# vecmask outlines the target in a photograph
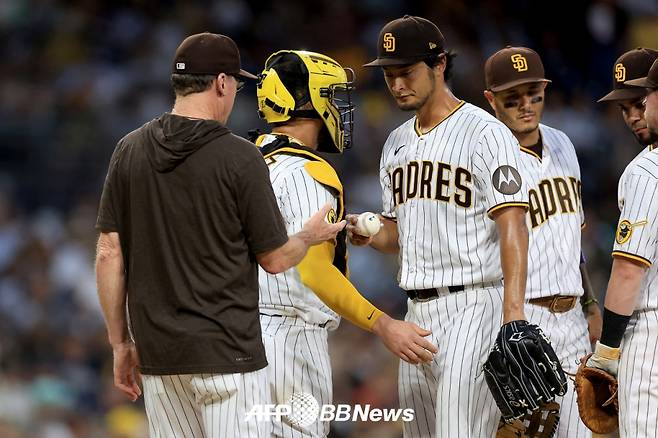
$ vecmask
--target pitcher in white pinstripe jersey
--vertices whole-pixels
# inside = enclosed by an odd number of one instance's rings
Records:
[[[268,373],[273,403],[285,404],[293,394],[310,394],[322,405],[332,403],[331,368],[327,343],[327,332],[336,328],[341,315],[363,329],[376,333],[393,353],[414,363],[431,360],[436,349],[425,337],[431,333],[409,322],[393,320],[370,303],[353,287],[348,278],[345,232],[341,232],[336,239],[313,248],[297,266],[277,275],[260,272],[260,307],[263,338],[269,364]],[[318,155],[317,151],[339,153],[350,146],[353,108],[350,97],[353,73],[325,55],[313,52],[282,50],[268,57],[257,89],[259,113],[272,127],[272,134],[262,135],[256,140],[269,166],[272,185],[289,233],[294,233],[318,207],[330,202],[333,208],[328,218],[329,222],[341,221],[345,214],[343,188],[338,175],[330,164]],[[317,420],[307,425],[286,419],[273,423],[273,435],[280,437],[325,437],[329,432],[329,423]]]
[[[485,381],[482,367],[502,323],[525,319],[524,304],[528,231],[525,222],[527,191],[519,164],[520,153],[518,143],[507,127],[483,110],[456,98],[446,84],[453,56],[444,50],[444,38],[436,26],[425,18],[406,16],[386,24],[379,35],[377,60],[365,66],[382,67],[388,88],[400,109],[415,112],[415,116],[392,132],[384,145],[380,163],[380,179],[383,191],[382,229],[375,237],[365,238],[356,232],[354,215],[349,216],[348,233],[353,244],[368,244],[377,250],[399,254],[399,285],[409,296],[407,320],[427,325],[439,350],[431,364],[413,365],[400,362],[398,383],[401,407],[415,409],[415,420],[404,424],[404,437],[493,437],[500,415]]]
[[[625,121],[644,148],[627,166],[619,181],[618,200],[620,215],[612,254],[614,258],[604,305],[602,337],[586,364],[606,371],[618,377],[619,425],[619,436],[623,438],[636,437],[645,438],[658,436],[658,270],[655,265],[658,257],[658,142],[658,52],[651,49],[638,48],[627,52],[618,59],[613,69],[615,89],[601,100],[619,103]]]
[[[573,144],[563,132],[540,123],[544,108],[545,88],[550,81],[544,78],[544,67],[538,54],[530,48],[508,46],[489,57],[485,64],[486,89],[483,93],[497,116],[512,132],[519,142],[522,153],[521,163],[528,176],[529,204],[527,219],[529,230],[528,282],[526,287],[527,313],[529,321],[540,326],[549,338],[565,371],[575,373],[579,358],[591,351],[591,344],[600,337],[601,314],[591,289],[584,259],[581,255],[581,229],[585,224],[581,195],[581,181],[578,160]],[[566,394],[560,399],[560,416],[556,437],[561,438],[591,437],[591,433],[579,418],[573,381],[569,381]]]

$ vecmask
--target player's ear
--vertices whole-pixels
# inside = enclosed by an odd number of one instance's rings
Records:
[[[438,58],[438,62],[435,68],[443,75],[447,67],[447,55],[443,52]]]
[[[445,81],[445,71],[447,66],[447,62],[445,54],[441,54],[443,55],[439,55],[438,62],[434,63],[433,68],[428,66],[432,64],[426,64],[431,71],[435,78],[443,78]]]
[[[494,95],[494,93],[489,90],[484,90],[483,94],[489,104],[494,111],[496,111]]]
[[[215,91],[218,97],[222,97],[222,96],[226,95],[226,89],[227,83],[226,85],[227,78],[226,74],[222,73],[219,73],[215,79],[214,83],[215,89]]]

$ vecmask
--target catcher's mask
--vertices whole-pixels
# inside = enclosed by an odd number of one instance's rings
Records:
[[[352,142],[354,104],[351,99],[351,92],[354,88],[354,73],[352,69],[345,68],[329,57],[318,53],[303,51],[283,50],[272,54],[266,61],[264,70],[259,76],[259,82],[257,86],[258,110],[259,116],[271,124],[283,123],[294,118],[315,118],[323,120],[324,126],[320,134],[318,150],[324,152],[342,153],[344,149],[349,148]]]

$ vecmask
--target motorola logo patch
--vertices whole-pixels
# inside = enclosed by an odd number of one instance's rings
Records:
[[[512,195],[516,193],[521,189],[522,183],[522,179],[520,173],[513,167],[508,165],[504,165],[497,168],[492,175],[492,183],[494,188],[499,192],[505,195]]]

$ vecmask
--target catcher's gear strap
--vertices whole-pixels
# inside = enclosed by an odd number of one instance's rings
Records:
[[[271,158],[278,154],[285,154],[305,157],[311,161],[305,164],[305,168],[309,175],[322,184],[329,187],[338,194],[338,202],[337,221],[344,220],[344,194],[342,184],[336,172],[330,164],[311,149],[294,143],[289,140],[287,136],[277,135],[275,141],[261,147],[265,159]],[[265,136],[261,136],[257,141],[256,145],[262,144]]]
[[[276,154],[284,154],[304,157],[311,162],[306,164],[305,169],[309,175],[317,181],[330,189],[336,194],[337,202],[336,222],[343,220],[345,215],[345,206],[343,187],[336,172],[330,164],[316,153],[314,150],[301,145],[295,142],[293,138],[282,134],[271,135],[262,135],[257,141],[257,145],[261,146],[261,150],[266,160],[270,158],[275,159]],[[341,272],[349,278],[349,272],[347,264],[347,230],[343,229],[337,236],[336,241],[335,257],[333,263]],[[312,163],[318,164],[312,164],[310,170],[306,166]],[[269,139],[270,143],[264,144]]]
[[[307,254],[297,266],[302,282],[308,287],[329,307],[337,313],[363,329],[370,330],[382,312],[363,297],[347,278],[332,264],[335,248],[330,241],[309,248]]]
[[[510,423],[505,423],[501,418],[496,436],[496,438],[552,438],[555,434],[559,420],[559,404],[555,402],[551,402],[542,406],[537,410],[531,413],[526,414],[522,419],[516,420]]]
[[[314,110],[291,110],[280,106],[275,103],[268,98],[265,98],[264,103],[266,105],[276,112],[286,116],[290,116],[292,118],[300,118],[317,119],[321,119],[320,115]]]

